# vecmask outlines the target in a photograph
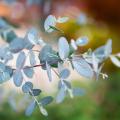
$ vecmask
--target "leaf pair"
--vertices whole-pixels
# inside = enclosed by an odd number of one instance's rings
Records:
[[[53,98],[50,96],[48,96],[43,98],[39,101],[39,105],[38,106],[41,112],[44,116],[47,116],[48,114],[45,108],[44,107],[49,104],[53,101]],[[26,115],[29,116],[32,114],[35,109],[37,105],[36,101],[33,100],[28,106],[25,112]]]
[[[50,33],[54,31],[55,30],[59,30],[55,27],[57,23],[63,23],[67,21],[68,21],[68,17],[60,17],[57,19],[56,20],[55,16],[51,15],[49,15],[46,19],[44,23],[44,28],[46,32]]]
[[[22,86],[22,90],[24,93],[28,93],[32,96],[36,96],[40,95],[41,91],[40,89],[33,89],[33,84],[30,82],[24,82],[26,83]]]

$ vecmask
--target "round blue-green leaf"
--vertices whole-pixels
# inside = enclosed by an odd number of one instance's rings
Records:
[[[28,93],[32,96],[36,96],[40,95],[41,91],[40,89],[33,89]]]
[[[33,84],[30,82],[26,82],[22,87],[22,91],[25,93],[27,93],[31,90],[33,89]]]
[[[23,70],[24,74],[29,78],[32,78],[34,73],[34,72],[33,68],[26,66]]]
[[[76,40],[76,45],[81,46],[83,46],[87,44],[88,42],[88,37],[84,36],[85,37],[81,37]]]
[[[69,77],[70,73],[69,69],[66,69],[66,68],[62,70],[59,75],[61,79],[65,79]]]
[[[49,104],[53,101],[53,97],[49,96],[43,98],[39,101],[42,106],[45,106]]]
[[[26,116],[30,116],[33,112],[36,106],[36,105],[35,101],[32,101],[29,105],[25,111],[25,114]]]
[[[54,29],[51,29],[50,26],[55,27],[56,23],[56,19],[55,16],[51,15],[49,15],[46,19],[44,23],[44,27],[45,31],[49,33],[54,31]]]

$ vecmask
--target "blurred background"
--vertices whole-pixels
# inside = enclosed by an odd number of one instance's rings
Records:
[[[27,30],[31,27],[35,27],[39,30],[40,36],[50,43],[57,44],[57,38],[63,34],[56,32],[49,34],[44,32],[43,25],[45,19],[49,14],[53,14],[57,17],[62,16],[67,16],[71,19],[67,23],[57,26],[64,31],[64,35],[70,40],[72,38],[76,39],[77,38],[84,35],[89,37],[90,41],[88,45],[79,49],[80,52],[83,52],[90,48],[94,49],[99,46],[105,43],[107,39],[112,38],[113,42],[113,53],[120,52],[120,43],[119,45],[120,37],[120,0],[0,0],[0,17],[5,19],[11,23],[15,26],[14,31],[19,36],[24,36]],[[80,77],[73,73],[72,80],[73,86],[78,86],[86,89],[86,95],[72,99],[67,98],[63,103],[59,104],[55,104],[55,102],[47,107],[49,115],[46,119],[39,112],[39,110],[36,110],[31,117],[26,117],[24,114],[24,107],[26,106],[25,101],[28,97],[25,96],[15,88],[11,89],[13,86],[12,84],[6,83],[4,85],[0,85],[0,120],[17,120],[15,119],[25,120],[29,119],[30,120],[40,119],[44,120],[68,120],[66,119],[73,120],[120,120],[120,69],[115,67],[109,60],[107,60],[104,67],[103,71],[107,73],[110,77],[106,80],[99,80],[98,82],[86,80]],[[57,90],[52,89],[56,84],[46,88],[46,84],[49,84],[42,80],[41,87],[46,91],[46,95],[50,92],[54,97]],[[1,46],[4,41],[0,38],[0,42]],[[39,78],[37,74],[35,79]]]

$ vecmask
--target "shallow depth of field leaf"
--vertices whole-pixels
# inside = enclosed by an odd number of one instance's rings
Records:
[[[118,67],[120,67],[120,60],[116,57],[112,55],[111,54],[110,58],[113,64],[117,66]]]
[[[13,71],[9,66],[5,66],[4,64],[0,62],[0,72],[1,70],[0,75],[0,84],[1,84],[9,80],[10,80],[11,76],[13,75]]]
[[[22,91],[25,93],[27,93],[31,90],[33,89],[33,84],[30,82],[26,82],[22,87]]]
[[[106,44],[105,47],[105,56],[109,56],[111,54],[112,50],[112,41],[113,40],[109,39]]]
[[[61,79],[65,79],[69,77],[70,73],[69,69],[64,69],[59,73],[61,74],[59,74]]]
[[[78,48],[76,43],[72,38],[71,42],[71,46],[74,50],[78,50],[76,49]]]
[[[81,37],[76,40],[76,44],[79,46],[83,46],[87,44],[88,42],[88,37],[84,36],[85,37]]]
[[[69,55],[69,51],[70,53],[69,49],[69,45],[65,37],[61,37],[60,39],[59,37],[58,49],[59,47],[59,55],[62,60],[66,59]]]
[[[47,62],[46,60],[46,68],[48,77],[50,82],[52,81],[52,76],[51,71],[51,67]]]
[[[57,54],[52,48],[50,45],[45,45],[42,49],[39,54],[40,63],[45,65],[44,66],[46,69],[46,60],[48,64],[51,65],[52,65],[56,64],[54,65],[58,64],[59,58],[57,55]]]
[[[11,52],[16,53],[21,51],[21,50],[25,48],[25,41],[21,38],[16,38],[9,44],[10,50]]]
[[[94,77],[94,73],[92,67],[81,57],[74,57],[72,61],[72,63],[74,67],[75,70],[82,76],[90,79]]]
[[[25,64],[26,56],[24,52],[20,52],[18,56],[16,61],[16,65],[17,69],[21,69],[24,65]]]
[[[48,113],[46,109],[42,106],[40,106],[40,110],[41,112],[44,116],[48,116]]]
[[[26,116],[30,116],[33,112],[36,106],[36,105],[35,101],[32,101],[27,108],[25,112],[25,113]]]
[[[64,99],[66,95],[66,92],[64,88],[61,88],[58,93],[56,98],[56,102],[59,103],[61,103]]]
[[[70,19],[67,17],[58,17],[57,22],[59,23],[63,23],[68,21]]]
[[[35,55],[33,51],[31,49],[29,52],[29,57],[31,66],[34,66],[36,64]]]
[[[98,70],[98,60],[93,52],[92,57],[92,62],[94,71],[97,72]]]
[[[36,29],[33,28],[29,30],[27,34],[28,40],[29,40],[31,44],[36,45],[37,43],[38,37],[38,33]]]
[[[49,104],[53,101],[53,97],[49,96],[43,98],[39,101],[42,106],[45,106]]]
[[[49,15],[46,19],[44,23],[44,27],[45,31],[49,33],[55,31],[49,27],[51,26],[55,27],[56,23],[56,19],[55,16],[51,15]]]
[[[34,72],[33,68],[28,67],[26,66],[23,70],[24,74],[29,78],[32,78],[34,73]]]
[[[21,71],[20,70],[16,70],[14,74],[13,73],[13,78],[14,84],[18,87],[20,87],[23,81],[23,76]]]
[[[28,93],[33,96],[37,96],[40,95],[41,91],[40,89],[33,89]]]

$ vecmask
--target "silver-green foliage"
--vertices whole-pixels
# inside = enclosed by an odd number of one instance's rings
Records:
[[[34,28],[32,28],[27,31],[26,36],[22,38],[20,37],[14,36],[8,45],[0,47],[0,84],[13,79],[13,81],[16,87],[21,87],[23,92],[26,94],[28,94],[33,98],[31,103],[28,106],[25,113],[27,116],[31,115],[34,110],[37,106],[39,107],[40,111],[43,115],[47,116],[48,114],[45,108],[45,106],[52,102],[53,101],[53,97],[49,96],[42,98],[40,100],[35,97],[41,95],[42,90],[38,88],[34,88],[34,87],[33,83],[27,80],[25,80],[25,76],[29,79],[33,78],[35,72],[34,68],[39,67],[41,67],[44,71],[45,69],[47,74],[50,82],[52,81],[52,72],[53,72],[57,75],[59,79],[58,86],[58,92],[55,100],[56,100],[57,103],[61,103],[68,94],[72,99],[75,96],[81,96],[85,94],[85,90],[82,88],[73,88],[68,78],[69,78],[71,73],[72,73],[69,68],[66,68],[66,64],[68,64],[82,76],[87,78],[90,79],[94,79],[98,80],[98,79],[101,74],[103,78],[107,78],[107,75],[101,72],[103,65],[104,61],[109,58],[110,58],[113,63],[117,66],[120,67],[120,63],[119,59],[120,55],[119,53],[114,55],[112,55],[112,41],[113,40],[109,39],[106,44],[98,48],[93,51],[90,49],[84,53],[76,54],[78,47],[82,47],[87,44],[89,40],[87,36],[82,36],[75,40],[71,39],[70,44],[68,41],[65,36],[58,38],[58,50],[54,50],[53,46],[50,45],[46,43],[43,39],[39,37],[38,31]],[[65,23],[69,19],[66,17],[61,17],[57,18],[53,15],[49,15],[46,19],[44,25],[45,31],[49,33],[57,31],[61,32],[60,28],[56,28],[56,24]],[[0,26],[2,30],[6,30],[5,31],[9,29],[9,25],[1,19],[0,20]],[[13,67],[8,65],[8,62],[12,60],[14,58],[14,54],[18,54],[16,61],[16,66],[14,69]],[[34,51],[33,47],[37,45],[41,47],[41,49],[37,51]],[[27,56],[29,56],[29,65],[26,65]],[[38,58],[40,63],[38,64],[37,65],[36,58]],[[3,31],[2,32],[0,31],[1,36],[3,33]],[[36,55],[35,52],[39,52]],[[5,34],[8,35],[10,34]]]

